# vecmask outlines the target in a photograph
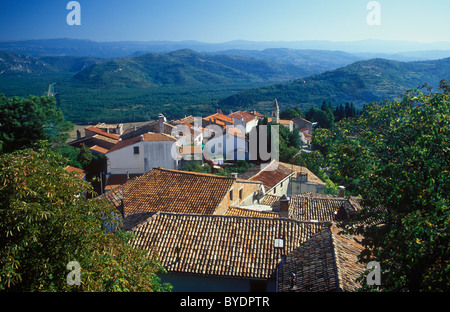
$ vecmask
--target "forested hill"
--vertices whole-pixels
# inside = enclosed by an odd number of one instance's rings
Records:
[[[359,61],[345,67],[329,71],[290,82],[275,84],[243,91],[223,99],[219,103],[224,109],[261,107],[261,103],[272,101],[276,97],[282,108],[300,104],[305,106],[318,105],[325,101],[334,104],[339,104],[352,101],[358,108],[366,103],[396,97],[407,89],[419,87],[426,83],[436,88],[442,79],[450,80],[450,57],[442,60],[410,62],[401,62],[382,59],[375,59],[363,61]]]
[[[38,75],[64,72],[71,73],[76,73],[91,65],[100,63],[105,61],[105,59],[93,57],[60,56],[36,56],[19,54],[10,52],[0,51],[0,75],[17,76],[17,75],[28,74]]]
[[[291,80],[308,75],[309,71],[303,67],[294,65],[282,64],[266,60],[233,55],[206,55],[187,49],[166,53],[155,53],[142,55],[135,57],[128,57],[115,59],[108,62],[91,66],[74,76],[74,82],[96,88],[139,87],[155,87],[173,85],[177,86],[226,84],[235,83],[264,82],[272,83]]]

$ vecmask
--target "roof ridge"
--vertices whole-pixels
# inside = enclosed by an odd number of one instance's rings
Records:
[[[330,245],[332,254],[333,262],[333,270],[335,271],[336,277],[336,284],[338,291],[343,292],[344,290],[344,286],[342,282],[342,278],[341,273],[339,269],[340,265],[340,261],[336,251],[337,246],[336,245],[334,241],[334,235],[332,230],[331,227],[328,227],[327,230],[330,240]]]
[[[237,180],[236,178],[232,177],[220,176],[212,174],[204,173],[202,173],[187,171],[180,170],[170,169],[158,167],[159,168],[154,168],[151,170],[156,170],[170,172],[175,173],[188,175],[192,175],[208,177],[212,177],[220,179],[224,179]]]

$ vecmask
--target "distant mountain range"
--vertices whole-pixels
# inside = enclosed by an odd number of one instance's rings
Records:
[[[430,57],[429,51],[422,50],[398,54],[381,54],[387,58],[376,58],[377,51],[352,53],[335,50],[276,48],[255,49],[251,42],[235,42],[223,44],[203,44],[204,52],[199,52],[186,48],[174,51],[148,53],[146,43],[98,43],[87,40],[57,40],[21,42],[0,42],[0,92],[8,96],[45,95],[51,84],[56,86],[59,104],[68,118],[79,123],[96,120],[101,116],[106,122],[134,121],[151,118],[161,112],[176,117],[191,114],[203,114],[220,108],[224,111],[243,109],[256,109],[264,113],[270,112],[273,101],[276,97],[281,108],[319,106],[324,100],[335,105],[351,101],[358,107],[369,102],[393,98],[410,88],[416,88],[426,83],[436,87],[442,79],[450,80],[450,57],[436,60],[409,61],[417,58]],[[152,49],[170,50],[183,43],[152,42]],[[183,46],[188,45],[200,49],[201,43],[184,41]],[[434,55],[444,57],[448,51],[435,49]],[[21,50],[23,54],[7,51],[1,51],[5,47],[14,50]],[[393,60],[389,57],[408,61]],[[253,49],[241,49],[245,46]]]
[[[413,60],[438,59],[439,58],[450,57],[450,42],[421,43],[405,41],[365,40],[349,42],[315,41],[302,41],[286,42],[282,41],[270,42],[258,42],[239,40],[221,43],[209,43],[194,41],[181,41],[177,42],[169,41],[127,42],[100,42],[88,40],[70,39],[45,39],[41,40],[5,41],[0,41],[0,50],[22,54],[37,55],[72,56],[109,57],[122,57],[131,56],[135,53],[165,53],[183,49],[189,49],[199,52],[218,52],[230,50],[260,50],[279,48],[301,50],[317,50],[340,51],[354,54],[365,59],[379,57],[402,61]],[[363,55],[367,53],[371,55],[368,57]]]
[[[259,107],[263,102],[271,102],[276,98],[282,108],[292,105],[296,106],[302,104],[307,105],[319,105],[324,101],[336,104],[351,102],[360,107],[366,103],[394,98],[408,89],[418,88],[427,83],[435,88],[439,86],[439,81],[443,79],[450,80],[450,58],[440,60],[408,62],[401,62],[382,59],[376,59],[359,61],[347,66],[290,82],[270,85],[243,91],[226,98],[219,102],[220,106],[226,109]]]
[[[87,68],[74,76],[76,82],[96,88],[121,87],[156,87],[170,85],[209,85],[256,82],[272,83],[291,80],[332,69],[349,64],[358,58],[351,55],[340,52],[322,51],[316,54],[309,52],[290,51],[286,50],[277,51],[273,50],[259,53],[247,53],[236,51],[231,51],[227,54],[204,54],[185,49],[167,53],[159,53],[145,54],[140,56],[114,59],[110,61],[94,65]]]

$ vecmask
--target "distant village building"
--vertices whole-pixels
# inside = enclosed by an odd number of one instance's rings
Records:
[[[143,174],[149,172],[151,169],[160,167],[170,169],[178,169],[178,159],[172,157],[172,148],[177,139],[163,133],[146,133],[141,135],[122,140],[112,147],[107,154],[107,173],[108,177],[118,174]]]
[[[323,193],[326,187],[325,183],[323,182],[309,170],[305,167],[296,166],[274,160],[262,168],[259,166],[254,167],[245,172],[240,175],[240,179],[247,179],[251,181],[259,181],[263,183],[265,187],[265,194],[268,194],[278,196],[286,195],[288,197],[299,194],[306,193]]]
[[[268,119],[269,122],[274,122],[279,124],[287,128],[292,132],[294,128],[294,124],[292,120],[284,120],[280,119],[280,111],[277,99],[275,99],[274,102],[272,110],[271,115]]]
[[[94,155],[106,154],[120,139],[119,135],[113,133],[109,133],[103,130],[93,126],[89,126],[84,128],[85,132],[84,138],[81,134],[81,131],[77,130],[77,139],[68,143],[68,145],[79,148],[83,145],[88,146]]]

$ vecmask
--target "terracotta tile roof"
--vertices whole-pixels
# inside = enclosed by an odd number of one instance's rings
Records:
[[[164,134],[158,133],[146,133],[141,136],[132,137],[128,139],[120,141],[111,148],[108,153],[114,152],[115,151],[126,147],[137,143],[141,141],[149,142],[160,141],[171,141],[176,143],[177,139],[173,137],[163,133]]]
[[[95,198],[101,200],[103,199],[107,201],[123,215],[123,190],[126,184],[130,182],[139,175],[130,175],[130,179],[128,179],[127,175],[112,175],[108,180],[107,185],[105,188],[105,192],[101,195]]]
[[[121,136],[122,140],[126,140],[134,137],[138,137],[143,134],[151,132],[154,133],[160,133],[159,121],[154,121],[139,127],[135,130],[125,133]],[[170,136],[172,135],[172,130],[176,127],[166,122],[163,122],[163,133]]]
[[[97,145],[98,146],[102,148],[109,149],[114,146],[118,141],[119,143],[119,139],[111,139],[111,138],[96,134],[92,136],[83,138],[69,142],[68,145],[79,147],[83,144],[89,147],[89,148]]]
[[[279,218],[279,214],[273,212],[263,211],[259,211],[251,209],[238,207],[229,207],[225,214],[227,216],[231,216],[252,217],[256,217],[275,218]]]
[[[82,179],[83,178],[85,177],[86,173],[83,169],[80,169],[69,165],[64,168],[69,173],[75,172],[78,177]]]
[[[353,291],[360,286],[356,283],[356,279],[364,270],[364,266],[358,262],[357,256],[364,248],[355,242],[337,235],[333,228],[325,227],[315,234],[304,244],[287,255],[280,270],[279,287],[279,291],[284,292],[323,292],[346,291]],[[291,288],[291,273],[295,273],[294,288]]]
[[[106,154],[109,150],[105,148],[101,147],[97,145],[95,145],[89,148],[92,150],[100,153]]]
[[[215,113],[217,114],[214,114],[204,118],[204,120],[205,120],[216,123],[218,121],[222,122],[219,124],[224,124],[228,123],[230,124],[234,124],[234,119],[230,117],[220,113]]]
[[[228,115],[231,117],[237,119],[241,119],[246,123],[252,120],[258,119],[258,117],[250,112],[246,111],[237,111],[230,114]]]
[[[360,206],[356,204],[351,200],[336,196],[310,193],[292,196],[289,200],[289,210],[288,217],[296,220],[303,221],[332,222],[348,218],[359,210]],[[271,195],[266,195],[261,201],[262,204],[272,206],[276,211],[279,207],[279,196]]]
[[[181,119],[173,121],[172,123],[175,124],[189,124],[193,125],[195,120],[195,117],[191,115],[189,116],[187,116]]]
[[[130,175],[124,174],[112,174],[108,179],[105,186],[105,191],[111,190],[123,185],[130,180],[131,180],[141,175],[142,174],[128,174]]]
[[[259,166],[254,167],[249,170],[241,175],[240,176],[241,179],[246,179],[250,181],[258,181],[263,183],[266,192],[267,192],[279,183],[287,178],[292,175],[292,171],[289,170],[282,166],[278,166],[277,162],[273,161],[270,165],[268,165],[261,170]]]
[[[343,209],[346,204],[348,204],[346,200],[342,199],[329,199],[313,198],[297,196],[293,196],[290,200],[289,207],[289,217],[298,220],[315,220],[323,222],[330,222],[334,221],[343,216],[339,212]]]
[[[164,169],[154,169],[144,175],[139,177],[125,186],[124,192],[125,216],[136,213],[161,211],[166,212],[185,213],[214,214],[219,205],[228,194],[228,192],[237,179],[233,178],[223,177],[210,174],[204,174],[174,170]]]
[[[274,276],[281,257],[288,254],[310,239],[312,235],[320,230],[322,225],[285,219],[267,218],[255,218],[205,215],[193,215],[162,213],[157,213],[150,216],[138,215],[134,217],[142,221],[146,216],[148,219],[130,230],[137,238],[129,242],[133,247],[156,252],[162,264],[168,272],[174,272],[215,276],[266,279]],[[281,243],[278,248],[274,243]]]
[[[119,140],[120,136],[119,135],[106,132],[93,126],[89,126],[84,129],[95,133],[112,139]]]
[[[307,174],[307,182],[315,183],[323,185],[325,185],[326,184],[322,181],[313,173],[307,168],[306,167],[298,166],[282,162],[279,162],[279,166],[281,166],[288,170],[289,170],[298,174]]]

